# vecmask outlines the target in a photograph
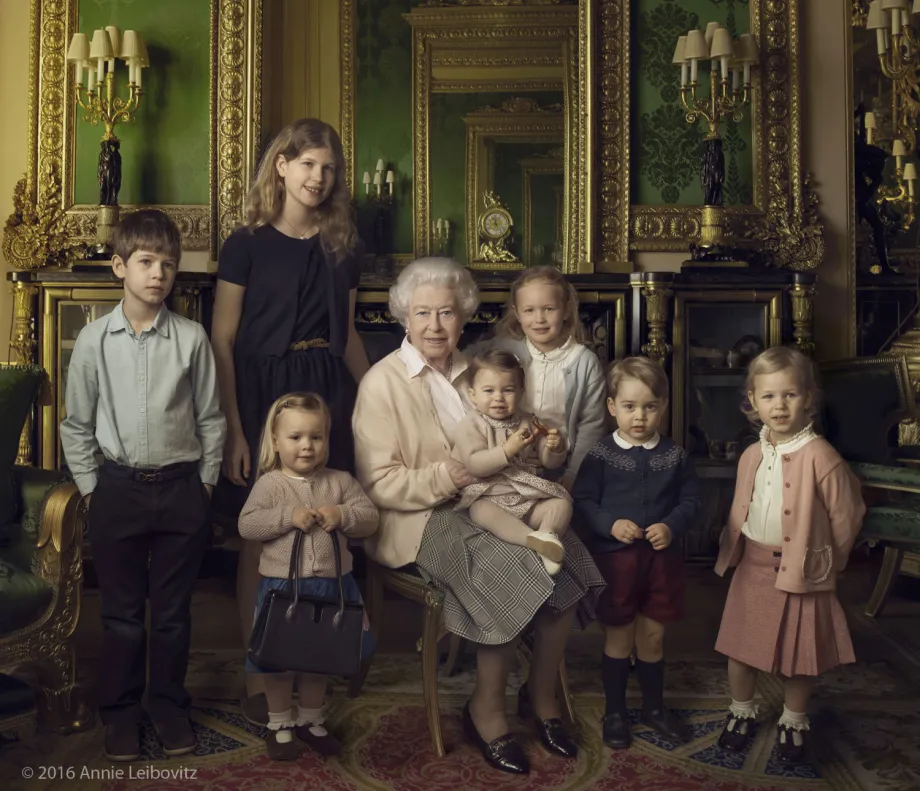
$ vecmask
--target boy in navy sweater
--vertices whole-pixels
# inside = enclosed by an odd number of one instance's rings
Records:
[[[608,584],[597,605],[597,616],[607,632],[602,667],[606,703],[603,727],[604,743],[616,749],[625,749],[632,743],[626,704],[626,690],[634,647],[637,655],[636,668],[643,699],[642,721],[674,743],[686,740],[683,724],[663,703],[664,674],[663,643],[665,624],[682,620],[684,611],[685,574],[680,539],[696,519],[701,503],[699,483],[687,452],[670,438],[659,436],[658,427],[668,402],[668,380],[661,366],[646,358],[632,357],[615,364],[607,373],[608,409],[617,420],[618,430],[600,440],[584,459],[571,493],[587,547]]]

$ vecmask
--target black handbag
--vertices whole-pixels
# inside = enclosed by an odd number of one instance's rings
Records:
[[[343,588],[339,539],[335,533],[327,534],[333,542],[338,590],[338,598],[299,595],[299,572],[304,533],[298,529],[292,551],[288,583],[284,588],[268,591],[262,603],[248,646],[248,657],[260,668],[276,672],[290,671],[349,677],[359,673],[364,625],[364,609],[362,604],[346,603]]]

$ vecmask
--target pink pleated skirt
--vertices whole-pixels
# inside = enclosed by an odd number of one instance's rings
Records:
[[[833,591],[803,594],[786,593],[775,588],[781,548],[762,545],[743,536],[744,550],[742,558],[732,578],[715,647],[717,651],[751,667],[789,677],[795,675],[816,676],[838,665],[855,662],[855,657],[844,611]]]

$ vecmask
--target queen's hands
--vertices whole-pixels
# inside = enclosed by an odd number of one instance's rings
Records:
[[[459,490],[476,482],[478,479],[470,473],[468,469],[460,462],[454,459],[448,459],[445,463],[451,479],[455,487]]]

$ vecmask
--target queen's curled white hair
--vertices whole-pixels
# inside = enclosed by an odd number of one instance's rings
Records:
[[[425,284],[450,289],[454,295],[456,308],[463,323],[469,321],[474,315],[479,303],[478,288],[469,271],[455,260],[449,258],[428,257],[415,260],[404,268],[389,292],[389,312],[405,327],[412,297],[417,289]]]

